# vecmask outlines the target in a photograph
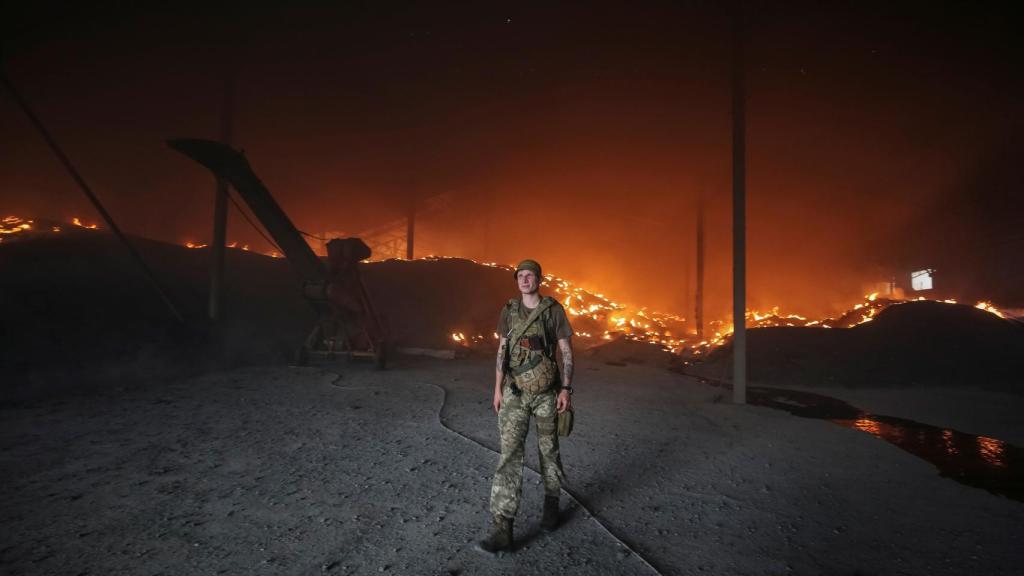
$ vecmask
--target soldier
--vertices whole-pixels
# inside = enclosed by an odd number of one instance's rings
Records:
[[[501,455],[491,488],[490,509],[493,516],[493,526],[487,537],[478,544],[488,553],[512,549],[513,523],[519,507],[523,474],[524,447],[531,416],[535,419],[541,468],[545,490],[542,527],[551,531],[558,526],[559,497],[564,475],[560,458],[557,430],[557,415],[570,409],[574,366],[571,338],[573,333],[563,307],[551,297],[541,297],[538,290],[543,277],[540,265],[534,260],[525,260],[517,266],[514,275],[522,297],[510,300],[502,310],[497,332],[501,336],[498,350],[493,405],[498,415]],[[561,374],[556,361],[556,346],[561,355]]]

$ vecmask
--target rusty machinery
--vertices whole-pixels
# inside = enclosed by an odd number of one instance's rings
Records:
[[[317,315],[317,320],[309,336],[298,350],[296,362],[301,365],[312,359],[328,359],[338,357],[371,357],[379,368],[384,368],[387,337],[385,325],[375,311],[358,271],[358,262],[369,257],[371,253],[369,247],[358,238],[334,239],[327,243],[328,256],[326,265],[313,251],[252,169],[244,155],[221,142],[198,139],[179,139],[168,141],[170,147],[191,158],[231,184],[261,222],[303,281],[303,294]]]

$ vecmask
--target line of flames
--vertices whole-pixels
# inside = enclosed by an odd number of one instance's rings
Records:
[[[6,237],[10,238],[22,234],[34,231],[40,231],[35,220],[23,218],[15,216],[6,216],[0,220],[0,243]],[[67,223],[80,228],[95,230],[100,227],[96,224],[84,224],[79,217],[74,217]],[[41,231],[58,232],[62,231],[62,226],[58,223],[51,223]]]
[[[29,232],[61,232],[63,228],[60,223],[49,223],[46,228],[37,228],[36,221],[15,216],[7,216],[0,220],[0,242],[4,241],[4,236],[10,237]],[[224,245],[228,248],[235,248],[256,253],[275,258],[283,258],[282,254],[277,251],[263,252],[251,250],[249,245],[237,242],[229,242]],[[77,216],[72,218],[66,223],[79,228],[99,231],[100,227],[97,223],[86,224]],[[187,248],[194,249],[208,248],[209,244],[188,241],[181,245]]]
[[[575,331],[576,336],[595,343],[620,338],[653,344],[676,354],[702,355],[728,341],[733,331],[732,323],[725,320],[715,320],[708,323],[705,338],[683,337],[686,319],[677,315],[623,305],[601,294],[585,290],[565,279],[547,273],[541,286],[556,295],[568,314],[584,325]],[[838,317],[814,320],[795,314],[783,314],[778,306],[766,311],[750,310],[746,311],[746,324],[748,328],[788,326],[795,327],[847,328],[872,321],[880,311],[890,305],[909,301],[880,298],[878,293],[873,293]],[[8,215],[0,221],[0,243],[5,237],[35,230],[35,221]],[[449,333],[452,341],[465,347],[487,343],[488,337],[482,334],[468,334],[457,328]],[[276,251],[264,253],[251,250],[249,245],[231,241],[225,246],[277,258],[284,257]],[[980,301],[974,306],[1004,319],[1004,314],[989,301]],[[514,266],[464,259],[478,264],[512,272]],[[79,228],[97,230],[98,224],[85,224],[75,216],[69,223]],[[190,249],[206,249],[209,245],[187,242],[183,245]],[[453,257],[429,255],[417,260],[434,260],[457,259]],[[49,232],[61,232],[60,225],[50,225]],[[957,300],[948,299],[937,301],[956,305]],[[491,333],[490,341],[499,340],[498,333]],[[925,297],[918,297],[916,301],[925,301]]]
[[[546,274],[541,286],[555,293],[569,316],[591,320],[603,325],[603,330],[586,331],[576,330],[576,336],[593,342],[622,338],[656,345],[672,353],[700,356],[727,342],[733,332],[733,323],[723,320],[710,321],[705,338],[699,340],[695,337],[682,337],[686,319],[677,315],[630,307],[616,302],[599,293],[589,292],[560,277]],[[864,296],[864,301],[855,305],[846,312],[835,318],[812,320],[800,315],[782,313],[777,305],[768,311],[748,310],[745,315],[747,328],[776,327],[780,326],[795,327],[848,328],[872,321],[881,310],[891,305],[913,300],[879,298],[878,292]],[[455,343],[465,346],[485,343],[488,339],[484,334],[469,335],[463,330],[456,329],[451,332],[451,338]],[[980,301],[974,306],[1004,319],[1004,314],[989,301]],[[514,267],[488,262],[476,263],[511,271]],[[450,257],[427,256],[420,260],[445,259]],[[956,304],[957,300],[945,299],[937,302]],[[491,340],[499,340],[499,335],[492,332]],[[912,301],[926,301],[923,296]]]
[[[225,243],[225,247],[239,249],[243,251],[252,252],[274,258],[281,258],[284,256],[278,251],[263,252],[252,250],[248,244],[241,244],[235,241],[231,242]],[[209,247],[209,244],[198,244],[189,241],[184,244],[185,247],[191,249],[204,249]]]

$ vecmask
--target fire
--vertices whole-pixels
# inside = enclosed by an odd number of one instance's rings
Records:
[[[1000,318],[1005,318],[1004,314],[990,303],[986,301],[981,301],[974,306],[977,308],[994,314]]]
[[[258,253],[273,258],[284,258],[283,254],[276,250],[273,250],[269,252],[260,252],[255,250],[251,250],[250,246],[246,244],[239,245],[238,241],[237,242],[224,243],[226,248],[237,248],[244,251]],[[188,241],[183,245],[187,248],[192,249],[201,249],[208,248],[210,244],[202,243],[195,243]]]
[[[87,225],[82,222],[78,217],[73,217],[71,221],[72,224],[79,227],[89,229],[98,229],[98,224],[91,224]]]
[[[0,235],[10,235],[22,233],[33,228],[34,221],[20,218],[15,216],[8,216],[0,220]]]
[[[29,232],[37,231],[61,232],[63,228],[55,222],[43,221],[41,225],[37,229],[37,224],[35,220],[14,216],[6,216],[0,222],[0,241],[4,236],[11,237]],[[74,217],[69,223],[82,228],[95,230],[99,228],[97,224],[84,225],[78,217]]]
[[[620,338],[652,344],[676,354],[702,355],[727,342],[734,330],[730,321],[714,320],[707,323],[706,336],[700,340],[686,335],[686,317],[623,305],[600,293],[587,291],[558,276],[546,274],[541,286],[555,295],[572,318],[577,337],[596,343]],[[766,310],[747,310],[746,325],[751,328],[780,327],[849,328],[872,321],[883,308],[909,300],[882,298],[875,292],[864,296],[864,301],[856,304],[838,317],[812,320],[799,315],[783,313],[778,305]],[[36,229],[36,221],[15,216],[0,218],[0,242]],[[451,333],[451,340],[465,347],[501,338],[496,332],[490,339],[481,334],[470,336],[457,329]],[[260,252],[251,250],[249,245],[231,241],[225,247],[255,252],[273,258],[285,257],[278,251]],[[975,307],[1003,318],[1007,316],[990,302],[981,300]],[[86,224],[78,217],[72,217],[70,224],[83,229],[98,230],[98,224]],[[512,266],[489,262],[475,263],[512,272]],[[183,246],[190,249],[208,248],[209,244],[186,241]],[[42,230],[59,233],[63,227],[44,222]],[[441,256],[425,256],[418,260],[439,260],[453,258]],[[958,303],[953,298],[935,301],[951,304]],[[925,301],[925,297],[917,297],[914,301]]]
[[[732,323],[724,320],[708,321],[705,338],[698,340],[691,336],[682,337],[675,334],[686,334],[686,319],[681,316],[627,306],[616,302],[602,294],[585,290],[558,276],[546,274],[541,286],[554,294],[572,319],[576,337],[594,343],[622,338],[656,345],[674,354],[701,356],[726,343],[734,331]],[[863,302],[854,304],[848,311],[835,318],[809,319],[800,315],[783,313],[778,305],[766,310],[747,310],[746,325],[751,328],[784,327],[851,328],[874,320],[879,312],[890,305],[902,303],[908,300],[882,298],[876,291],[864,296]],[[453,341],[464,346],[485,342],[484,337],[466,337],[464,332],[454,331],[450,337]],[[979,302],[976,307],[1002,317],[1006,317],[989,302]],[[514,267],[490,262],[476,262],[486,266],[512,271]],[[440,260],[452,258],[432,255],[417,260]],[[939,301],[956,305],[956,300],[948,299]],[[492,339],[497,340],[500,336],[495,333]],[[917,301],[926,300],[918,296]]]

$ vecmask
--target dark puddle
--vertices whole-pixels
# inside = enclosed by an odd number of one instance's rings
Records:
[[[973,435],[920,423],[912,420],[866,413],[838,399],[806,392],[762,387],[750,387],[747,394],[749,403],[761,406],[783,410],[800,417],[825,419],[845,427],[869,433],[887,441],[937,467],[941,475],[973,487],[980,488],[1020,501],[1024,501],[1024,449],[994,438]]]

